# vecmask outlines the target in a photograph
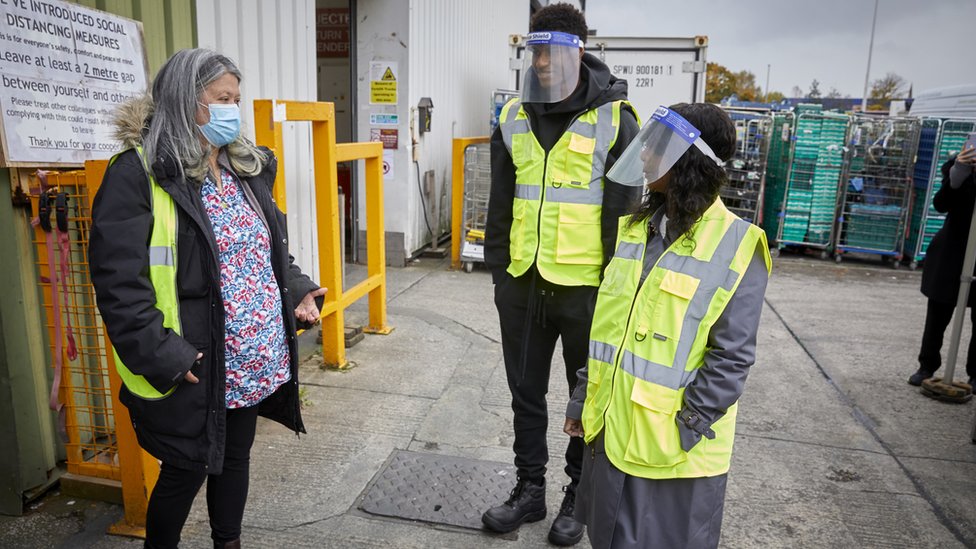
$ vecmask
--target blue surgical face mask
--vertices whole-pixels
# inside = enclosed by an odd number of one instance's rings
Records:
[[[241,123],[240,110],[238,104],[212,104],[207,105],[210,115],[209,123],[198,126],[201,132],[208,141],[217,148],[222,147],[234,141],[239,136]]]

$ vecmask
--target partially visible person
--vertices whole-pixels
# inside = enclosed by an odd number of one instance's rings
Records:
[[[572,437],[584,437],[587,445],[575,516],[585,524],[593,548],[712,548],[718,546],[735,428],[737,403],[754,360],[756,339],[771,262],[764,231],[732,214],[719,199],[719,189],[729,181],[723,166],[734,155],[736,134],[732,121],[722,109],[710,104],[681,104],[658,109],[608,175],[609,180],[648,188],[639,213],[621,220],[616,248],[600,287],[590,335],[588,366],[579,371],[579,382],[567,410],[564,431]]]
[[[160,476],[148,500],[145,547],[175,549],[196,493],[207,480],[207,502],[214,548],[239,548],[242,518],[248,492],[249,458],[259,414],[298,432],[305,432],[300,412],[296,327],[319,321],[317,300],[326,293],[299,270],[288,253],[285,219],[271,197],[277,162],[269,150],[256,147],[240,134],[240,71],[229,58],[206,49],[189,49],[176,53],[159,69],[150,94],[135,98],[120,108],[116,133],[125,150],[113,159],[93,203],[89,253],[90,272],[100,311],[116,353],[116,364],[124,384],[119,399],[128,409],[139,444],[161,462]]]
[[[591,318],[602,271],[612,252],[618,217],[634,210],[639,200],[639,190],[614,184],[603,177],[640,128],[632,106],[627,101],[627,83],[612,76],[607,66],[594,56],[583,51],[588,29],[583,14],[569,4],[557,3],[541,9],[532,17],[526,46],[521,99],[509,102],[501,111],[499,127],[491,139],[492,181],[486,227],[485,261],[492,274],[508,385],[512,396],[516,481],[509,498],[484,512],[482,521],[491,531],[512,532],[522,524],[544,519],[547,515],[545,481],[549,452],[547,444],[547,394],[556,340],[562,341],[564,366],[560,368],[571,393],[576,383],[576,371],[585,365]],[[560,509],[548,533],[549,542],[564,546],[576,544],[583,537],[583,526],[574,519],[575,495],[580,473],[583,445],[579,439],[572,439],[565,450],[565,472],[569,479]]]
[[[927,249],[922,276],[921,291],[928,299],[926,316],[918,360],[920,368],[907,380],[910,385],[920,386],[924,380],[931,378],[942,365],[941,350],[946,329],[952,318],[956,305],[971,220],[976,202],[976,148],[967,148],[941,166],[942,184],[932,201],[935,210],[946,215],[943,227],[936,233]],[[971,320],[974,324],[973,336],[970,340],[966,361],[966,370],[970,386],[976,378],[976,291],[971,291],[968,300]]]

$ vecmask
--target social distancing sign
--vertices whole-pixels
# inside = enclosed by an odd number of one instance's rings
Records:
[[[85,160],[107,158],[120,149],[120,144],[114,139],[112,117],[117,106],[145,89],[148,83],[142,27],[139,22],[59,0],[31,1],[0,0],[0,136],[3,152],[0,164],[10,167],[81,165]]]

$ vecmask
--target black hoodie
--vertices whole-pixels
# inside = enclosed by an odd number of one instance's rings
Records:
[[[533,133],[547,154],[578,115],[610,102],[627,98],[627,82],[611,75],[608,66],[587,52],[582,59],[580,71],[580,84],[567,99],[555,104],[524,104]],[[491,189],[486,227],[485,248],[485,262],[496,283],[503,277],[510,263],[510,233],[516,176],[514,163],[497,127],[491,138]],[[602,239],[605,266],[612,256],[617,234],[618,218],[636,210],[641,194],[641,188],[619,185],[605,178],[602,209]],[[605,170],[609,170],[638,132],[639,128],[635,114],[628,107],[622,110],[617,140],[608,153]]]

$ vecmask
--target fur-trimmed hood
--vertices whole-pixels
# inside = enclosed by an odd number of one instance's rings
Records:
[[[118,107],[113,120],[115,128],[114,137],[122,146],[122,151],[143,145],[143,135],[147,128],[148,122],[154,111],[154,102],[148,92],[133,97]]]

